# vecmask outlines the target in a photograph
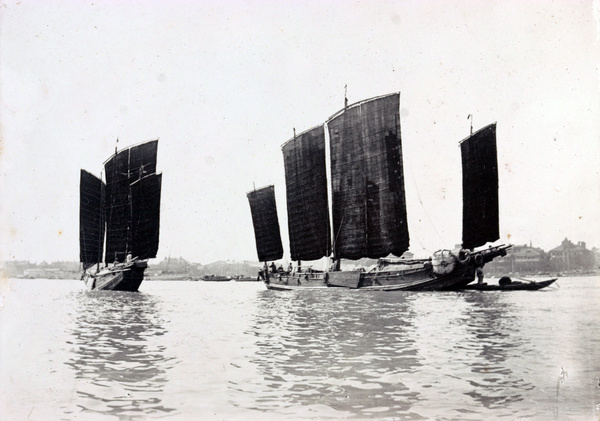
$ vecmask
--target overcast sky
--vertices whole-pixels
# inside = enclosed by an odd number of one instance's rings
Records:
[[[81,167],[99,176],[118,139],[120,148],[159,137],[158,167],[163,173],[159,260],[170,255],[201,263],[257,258],[246,192],[254,187],[275,184],[284,247],[289,257],[281,145],[293,135],[321,123],[343,106],[346,83],[349,102],[401,91],[401,118],[411,250],[419,255],[460,244],[462,213],[459,141],[469,134],[468,114],[473,114],[474,130],[497,121],[501,241],[516,244],[532,243],[548,251],[566,238],[600,248],[600,26],[599,1],[317,1],[79,1],[0,1],[0,127],[2,138],[0,165],[0,259],[42,261],[79,259],[79,172]]]

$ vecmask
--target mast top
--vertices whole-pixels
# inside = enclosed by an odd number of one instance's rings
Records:
[[[347,84],[345,84],[344,90],[345,88],[344,101],[344,107],[345,109],[348,108],[348,104],[347,91]]]

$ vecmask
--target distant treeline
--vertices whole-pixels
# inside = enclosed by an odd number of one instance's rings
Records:
[[[241,276],[256,277],[261,264],[257,262],[242,262],[220,261],[204,265],[197,263],[192,263],[182,258],[166,258],[159,262],[154,264],[151,260],[146,275],[188,275],[193,278],[197,278],[208,275],[231,276]],[[16,278],[74,279],[79,279],[81,267],[79,262],[68,261],[33,263],[26,261],[7,261],[2,264],[1,272],[5,277]]]

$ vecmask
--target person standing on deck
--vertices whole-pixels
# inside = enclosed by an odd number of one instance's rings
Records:
[[[483,284],[484,273],[483,272],[482,267],[478,266],[476,269],[477,284],[479,285]]]

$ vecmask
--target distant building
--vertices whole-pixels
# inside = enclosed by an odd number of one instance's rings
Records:
[[[506,256],[496,258],[491,262],[485,265],[486,272],[498,275],[503,275],[512,273],[529,274],[543,273],[551,271],[550,256],[540,248],[534,247],[530,245],[515,245],[508,250]]]
[[[2,271],[4,276],[11,277],[17,277],[23,275],[24,270],[30,267],[30,263],[26,261],[3,261],[2,264]]]
[[[56,268],[50,268],[44,267],[46,268],[29,268],[24,270],[23,276],[26,278],[52,279],[56,279],[60,277],[60,269]]]
[[[591,250],[592,253],[594,258],[594,265],[593,265],[595,269],[600,268],[600,249],[593,247]]]
[[[553,270],[562,272],[583,271],[589,271],[595,269],[595,257],[594,253],[586,248],[586,242],[579,242],[576,244],[565,238],[561,244],[561,245],[549,251],[550,259]]]

